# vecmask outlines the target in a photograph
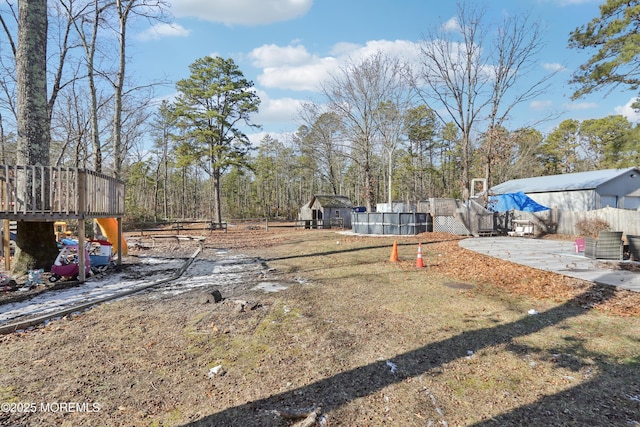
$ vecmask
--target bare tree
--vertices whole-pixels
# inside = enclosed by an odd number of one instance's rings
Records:
[[[406,67],[398,60],[378,52],[357,63],[350,63],[331,76],[328,82],[322,87],[322,91],[328,102],[330,109],[342,118],[345,131],[345,137],[351,146],[347,154],[362,170],[364,174],[364,199],[370,212],[375,202],[375,176],[373,162],[379,148],[379,131],[377,119],[377,112],[382,104],[397,99],[400,93],[404,93]]]
[[[295,139],[302,154],[313,159],[317,168],[317,172],[330,186],[333,194],[339,194],[341,181],[344,170],[344,155],[342,151],[343,127],[339,116],[335,113],[323,111],[316,103],[305,103],[299,111],[299,118],[304,124],[298,131]]]
[[[510,150],[512,139],[502,138],[503,129],[513,109],[517,106],[530,101],[543,94],[549,89],[549,80],[557,74],[557,70],[545,74],[523,85],[517,85],[534,72],[539,65],[539,57],[545,45],[541,26],[538,22],[532,21],[529,14],[508,15],[498,28],[494,46],[492,66],[488,67],[491,85],[490,110],[486,136],[487,143],[482,151],[485,156],[485,177],[489,185],[493,185],[491,168],[493,164],[494,153],[498,152],[498,160],[501,154]],[[550,113],[537,121],[542,121],[550,118],[554,115]],[[499,147],[504,142],[509,146]]]
[[[98,0],[92,0],[82,3],[71,0],[66,1],[60,0],[60,5],[65,11],[69,22],[71,22],[77,33],[84,51],[85,57],[86,76],[88,87],[88,92],[90,101],[89,110],[89,114],[91,137],[90,139],[93,152],[93,167],[95,171],[102,172],[102,153],[101,148],[98,116],[99,104],[97,92],[96,81],[95,59],[98,40],[98,33],[105,11],[109,8],[113,6],[112,2],[105,3]]]
[[[503,127],[515,107],[538,96],[547,89],[547,82],[555,73],[548,73],[530,83],[522,84],[524,77],[532,73],[537,65],[536,58],[544,45],[540,24],[532,21],[526,14],[509,16],[497,27],[486,19],[484,10],[469,3],[458,5],[458,12],[455,18],[436,30],[432,30],[420,44],[421,66],[415,83],[424,101],[439,117],[443,123],[453,122],[461,132],[461,191],[464,199],[469,196],[470,173],[474,138],[482,134],[487,135],[487,146],[482,150],[485,155],[485,176],[489,181],[494,144],[499,142],[500,138],[492,138],[493,129]]]
[[[71,37],[71,31],[75,22],[70,17],[66,17],[61,11],[59,7],[59,3],[54,3],[51,13],[55,15],[57,28],[55,33],[56,37],[56,42],[54,46],[57,50],[57,62],[53,70],[54,73],[52,78],[51,91],[48,102],[49,112],[49,119],[51,120],[57,99],[61,91],[66,86],[72,82],[78,77],[75,73],[65,79],[65,67],[68,62],[68,58],[72,50],[77,47]]]
[[[0,23],[6,36],[9,49],[0,49],[0,91],[2,95],[0,97],[0,111],[3,111],[0,115],[0,124],[3,130],[3,136],[5,126],[10,123],[10,127],[15,127],[15,121],[17,118],[16,95],[16,70],[15,66],[16,46],[13,35],[10,28],[10,23],[6,21],[10,18],[14,22],[18,22],[17,13],[10,2],[6,4],[6,9],[0,12]],[[2,151],[5,152],[5,140],[3,137],[2,142]],[[8,161],[3,154],[4,162]],[[8,51],[8,55],[4,53]],[[13,162],[16,162],[14,157]]]
[[[123,98],[127,91],[125,87],[126,80],[127,44],[127,32],[130,19],[137,17],[141,17],[147,19],[160,19],[163,12],[167,6],[165,2],[161,0],[115,0],[116,15],[118,20],[116,32],[118,40],[118,67],[115,78],[111,80],[114,91],[114,103],[112,136],[114,163],[114,174],[116,178],[120,178],[122,173],[122,167],[125,153],[123,146],[121,135],[122,128]]]
[[[429,109],[424,105],[420,105],[409,109],[405,114],[405,131],[409,144],[407,156],[410,162],[408,169],[407,184],[411,184],[412,189],[410,198],[414,200],[423,198],[429,195],[434,196],[436,192],[434,183],[437,179],[435,172],[435,162],[438,150],[443,151],[443,145],[437,141],[436,137],[437,131],[437,119],[434,112]]]
[[[405,122],[404,118],[409,106],[407,103],[410,98],[400,95],[404,92],[400,90],[394,99],[382,102],[379,106],[375,113],[377,129],[381,139],[382,147],[384,153],[387,157],[387,165],[388,203],[391,208],[393,199],[393,191],[392,180],[394,168],[394,154],[401,144],[403,135],[405,128]]]
[[[472,144],[471,133],[482,108],[488,104],[488,99],[479,97],[485,89],[486,81],[482,75],[484,65],[480,51],[486,30],[479,26],[484,14],[478,11],[469,11],[463,7],[459,7],[459,13],[455,21],[462,41],[458,41],[444,24],[438,31],[433,30],[420,46],[421,66],[417,76],[416,86],[424,101],[438,116],[443,123],[453,121],[461,133],[461,181],[463,198],[468,198]]]
[[[87,117],[88,109],[85,104],[87,97],[81,86],[74,83],[70,86],[69,90],[63,93],[60,97],[58,103],[60,114],[54,116],[51,123],[52,127],[52,156],[55,156],[54,165],[59,166],[65,165],[65,160],[69,158],[69,153],[75,153],[75,157],[72,164],[74,167],[87,168],[86,160],[88,153],[86,152],[88,137],[90,133],[90,119]]]
[[[47,103],[49,120],[53,117],[57,99],[64,88],[78,78],[77,74],[67,75],[66,70],[71,52],[77,47],[71,37],[71,30],[73,26],[73,20],[60,11],[58,2],[54,2],[52,7],[48,8],[45,3],[45,8],[47,15],[47,28],[54,27],[54,31],[49,31],[44,41],[47,45],[45,49],[50,57],[44,59],[50,62],[46,68],[51,71],[48,85],[51,89]],[[15,103],[16,94],[14,89],[18,82],[10,76],[17,75],[13,72],[17,58],[17,50],[15,41],[15,36],[11,30],[17,28],[19,33],[20,22],[12,3],[7,2],[6,6],[7,10],[6,17],[11,17],[16,22],[8,22],[1,13],[0,20],[12,53],[13,57],[9,58],[2,58],[2,68],[6,71],[0,84],[4,95],[3,104],[17,117],[17,109]]]
[[[167,218],[169,213],[169,205],[168,196],[170,167],[169,150],[171,146],[172,136],[175,127],[175,123],[172,117],[172,107],[166,99],[159,107],[152,123],[152,132],[154,135],[154,151],[157,157],[157,163],[158,185],[162,184],[163,191],[162,210],[163,218]],[[156,187],[156,200],[158,190]]]

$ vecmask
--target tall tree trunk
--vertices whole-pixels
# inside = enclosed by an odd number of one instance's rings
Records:
[[[181,201],[182,201],[180,209],[181,213],[180,214],[181,219],[184,219],[186,217],[187,203],[188,188],[187,179],[187,166],[183,166],[182,171],[182,188]]]
[[[365,184],[365,198],[367,210],[368,212],[372,212],[373,210],[375,199],[375,192],[373,174],[371,167],[368,161],[364,164]]]
[[[97,172],[102,172],[102,156],[99,132],[98,115],[98,108],[97,91],[95,81],[94,62],[97,36],[100,16],[100,11],[97,0],[95,1],[94,20],[92,31],[91,40],[89,43],[83,38],[85,49],[87,56],[87,74],[90,96],[91,108],[90,112],[91,128],[91,137],[94,160],[94,170]]]
[[[158,221],[158,200],[160,180],[160,165],[158,165],[155,172],[155,180],[152,206],[153,214],[153,221],[156,222]]]
[[[18,135],[17,163],[24,165],[49,165],[50,129],[49,109],[47,98],[46,54],[47,36],[47,0],[18,0],[18,44],[16,55],[18,113],[17,121]],[[12,269],[14,275],[25,273],[29,268],[44,268],[49,269],[57,255],[57,249],[52,224],[45,222],[29,222],[19,221],[17,225],[16,253]]]
[[[469,189],[471,178],[470,180],[470,176],[471,158],[470,160],[471,143],[470,138],[468,133],[463,135],[462,144],[461,169],[460,184],[461,198],[466,202],[469,198]]]
[[[163,217],[164,219],[168,218],[168,195],[169,187],[168,164],[168,144],[169,136],[167,131],[165,129],[163,152],[164,171],[163,180],[164,187],[163,196]]]
[[[221,171],[217,168],[213,170],[214,191],[215,211],[217,223],[218,223],[220,228],[222,227],[222,215],[220,190],[221,180]]]
[[[47,20],[47,9],[46,0],[19,0],[18,46],[16,57],[18,112],[17,122],[18,132],[18,164],[48,164],[50,135],[47,93],[46,66]]]
[[[118,70],[114,87],[114,104],[113,127],[114,174],[116,178],[121,179],[122,170],[123,156],[121,132],[122,128],[122,107],[124,92],[125,71],[126,61],[126,38],[127,22],[129,14],[135,3],[135,0],[128,2],[120,0],[116,0],[116,4],[119,22],[119,57]]]
[[[2,114],[0,112],[0,163],[3,164],[7,164],[6,146],[7,142],[4,131],[3,120]]]

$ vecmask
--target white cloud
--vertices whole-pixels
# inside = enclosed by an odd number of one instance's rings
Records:
[[[548,100],[544,100],[542,101],[533,101],[529,104],[531,109],[540,111],[550,109],[553,105],[553,101]]]
[[[282,46],[272,45],[264,45],[253,50],[249,54],[253,66],[263,69],[257,78],[258,83],[265,88],[275,88],[302,91],[318,91],[322,83],[341,66],[349,62],[356,62],[380,51],[392,56],[397,56],[408,62],[415,62],[418,52],[415,43],[401,40],[394,41],[379,40],[368,42],[364,45],[349,43],[339,43],[334,45],[328,56],[322,56],[308,52],[303,46],[297,45]]]
[[[615,107],[614,111],[618,114],[624,116],[630,121],[636,123],[640,122],[640,113],[633,108],[632,109],[632,104],[638,101],[638,99],[634,97],[629,100],[625,105],[621,106]]]
[[[223,23],[227,25],[258,25],[295,19],[306,14],[312,5],[313,0],[192,0],[170,0],[172,13],[178,17],[195,17],[206,21]]]
[[[567,69],[562,65],[558,63],[548,63],[544,62],[543,61],[542,66],[545,70],[553,72],[558,71],[563,71]]]
[[[316,63],[297,67],[280,66],[280,67],[265,68],[257,79],[260,84],[267,88],[277,88],[294,90],[299,91],[309,91],[316,92],[320,90],[321,84],[329,74],[334,69],[336,64],[331,59],[320,60]]]
[[[250,59],[252,59],[254,66],[263,68],[276,67],[281,64],[284,63],[291,65],[305,64],[312,60],[313,60],[312,55],[307,51],[305,47],[298,45],[281,47],[273,44],[261,46],[252,50],[249,55]]]
[[[330,51],[330,54],[339,57],[348,57],[351,53],[356,51],[363,46],[355,43],[345,42],[341,42],[334,44]]]
[[[266,88],[276,88],[303,91],[317,91],[321,82],[335,66],[335,60],[331,58],[323,58],[310,54],[303,46],[291,46],[281,47],[274,45],[264,45],[250,52],[249,57],[252,61],[252,65],[258,68],[262,68],[262,72],[258,75],[257,80],[260,85]]]
[[[190,34],[190,30],[186,29],[180,25],[175,23],[159,23],[138,34],[137,38],[144,41],[152,40],[156,40],[165,37],[185,37]]]
[[[456,17],[452,17],[442,25],[442,30],[445,32],[457,32],[461,30],[460,24],[459,23]]]
[[[417,44],[411,41],[401,40],[390,41],[386,40],[375,40],[369,41],[363,46],[359,45],[353,45],[353,48],[349,51],[344,50],[338,59],[356,61],[368,57],[378,52],[382,52],[390,56],[398,57],[407,62],[413,62],[418,59],[418,54],[419,52]]]
[[[290,123],[296,116],[304,100],[286,97],[286,98],[271,99],[266,92],[258,90],[256,92],[260,98],[261,102],[258,114],[251,120],[255,123],[261,125],[266,125],[282,123]]]

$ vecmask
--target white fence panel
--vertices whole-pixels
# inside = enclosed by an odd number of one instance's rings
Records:
[[[609,224],[611,231],[622,231],[624,235],[640,235],[640,211],[605,207],[606,208],[589,211],[569,211],[563,210],[534,213],[518,212],[516,215],[522,219],[530,219],[549,232],[554,232],[558,234],[575,235],[582,234],[575,225],[582,220],[593,220],[597,219],[602,220]]]

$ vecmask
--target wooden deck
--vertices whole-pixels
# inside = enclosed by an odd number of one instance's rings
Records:
[[[121,263],[121,250],[122,220],[125,210],[125,182],[107,175],[84,169],[47,166],[26,166],[0,165],[0,220],[5,220],[3,243],[5,253],[9,253],[9,221],[43,221],[52,223],[53,233],[53,222],[67,219],[118,218],[118,245],[117,262]],[[85,241],[85,221],[78,221],[78,234],[79,246],[83,248]],[[81,282],[85,280],[84,259],[84,251],[78,251]],[[9,269],[8,261],[9,257],[5,257],[5,269]]]
[[[52,221],[68,219],[77,219],[107,217],[120,217],[124,216],[125,194],[124,182],[103,174],[84,169],[47,166],[20,166],[0,165],[0,218],[19,221]]]

